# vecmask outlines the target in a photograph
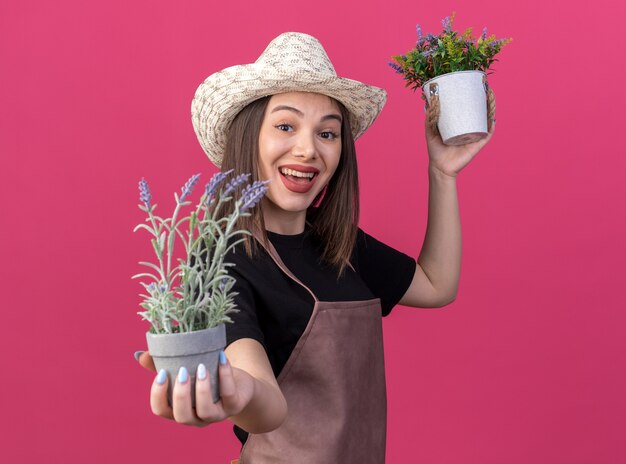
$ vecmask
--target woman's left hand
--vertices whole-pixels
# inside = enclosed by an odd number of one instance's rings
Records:
[[[490,140],[493,135],[495,128],[495,121],[492,123],[487,136],[479,141],[459,146],[449,146],[444,144],[439,133],[435,134],[428,123],[428,117],[425,118],[427,148],[429,156],[430,168],[434,168],[444,174],[455,178],[458,174]]]

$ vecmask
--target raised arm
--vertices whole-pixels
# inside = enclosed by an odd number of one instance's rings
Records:
[[[461,146],[450,146],[444,145],[439,134],[434,134],[428,123],[425,123],[429,160],[428,174],[429,178],[428,221],[424,242],[417,263],[416,271],[411,284],[399,304],[414,307],[442,307],[455,300],[457,293],[460,276],[462,249],[462,240],[456,181],[458,174],[490,140],[494,132],[495,124],[491,124],[488,136],[480,141]]]

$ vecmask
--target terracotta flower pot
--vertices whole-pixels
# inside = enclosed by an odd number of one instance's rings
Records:
[[[156,334],[146,333],[148,351],[153,358],[156,370],[165,369],[168,379],[168,397],[171,405],[172,397],[172,389],[180,368],[184,366],[188,371],[191,384],[192,403],[195,407],[195,379],[197,368],[201,362],[205,365],[210,380],[213,403],[219,400],[218,364],[219,360],[219,352],[225,348],[226,342],[225,325],[221,324],[216,327],[190,333]]]
[[[462,145],[478,141],[488,135],[486,79],[485,72],[472,70],[444,74],[429,80],[421,87],[430,106],[432,97],[438,95],[440,109],[439,118],[437,126],[441,135],[444,145]]]

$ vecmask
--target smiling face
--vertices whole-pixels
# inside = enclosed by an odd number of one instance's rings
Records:
[[[297,234],[304,230],[306,211],[334,174],[338,166],[342,150],[341,135],[342,116],[338,104],[328,96],[313,93],[299,92],[272,95],[266,109],[259,135],[259,176],[262,180],[271,179],[268,191],[263,201],[263,213],[266,230],[284,234]]]

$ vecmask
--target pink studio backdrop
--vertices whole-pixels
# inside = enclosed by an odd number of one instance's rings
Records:
[[[307,32],[322,40],[339,74],[388,89],[388,102],[378,121],[358,143],[362,192],[362,227],[378,238],[417,257],[423,241],[427,215],[427,159],[422,102],[386,64],[392,54],[405,53],[416,40],[415,25],[420,22],[425,32],[440,32],[440,20],[456,9],[456,30],[472,26],[477,36],[485,25],[499,37],[512,37],[489,79],[498,101],[496,136],[458,178],[464,245],[463,268],[458,300],[444,309],[397,308],[384,322],[389,405],[387,462],[423,463],[625,463],[626,386],[623,288],[624,284],[626,163],[620,145],[625,99],[622,82],[623,2],[508,2],[485,0],[470,3],[320,1],[309,3],[114,0],[109,2],[4,0],[0,4],[0,191],[2,312],[5,326],[0,337],[2,371],[0,437],[3,462],[119,463],[188,461],[227,463],[240,450],[229,421],[203,429],[186,427],[152,416],[147,397],[153,375],[137,366],[131,353],[145,347],[146,324],[137,317],[140,285],[129,277],[140,269],[136,262],[151,255],[146,235],[130,232],[144,218],[137,207],[137,181],[145,175],[162,210],[171,209],[174,193],[192,173],[201,172],[205,181],[215,172],[196,140],[189,118],[190,102],[197,85],[211,73],[228,66],[254,61],[273,37],[286,30]]]

